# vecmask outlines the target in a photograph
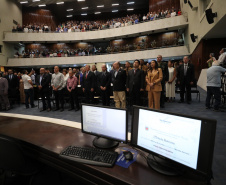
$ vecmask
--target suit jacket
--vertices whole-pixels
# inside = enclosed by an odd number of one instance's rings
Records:
[[[186,77],[187,83],[194,82],[195,82],[194,69],[194,65],[189,63],[188,64],[186,76],[184,75],[184,64],[183,64],[178,67],[177,76],[177,80],[181,82],[179,83],[184,83],[185,79],[185,77]]]
[[[82,88],[85,88],[85,90],[92,90],[90,89],[95,87],[95,76],[93,72],[89,71],[88,76],[87,74],[87,78],[86,76],[87,72],[84,73],[83,76]]]
[[[11,80],[9,76],[11,75],[8,75],[5,77],[8,81],[8,88],[11,89],[16,89],[14,88],[19,87],[19,80],[17,76],[16,75],[12,75],[12,79]]]
[[[150,72],[152,71],[148,71],[146,78],[147,83],[146,90],[147,91],[153,91],[155,92],[162,91],[162,87],[161,82],[163,80],[163,76],[162,69],[160,68],[158,68],[158,70],[152,73]],[[148,83],[155,83],[155,84],[152,89]]]
[[[162,69],[163,78],[161,83],[164,84],[165,84],[165,81],[169,81],[169,74],[168,67],[167,63],[163,62],[162,61],[158,67]]]
[[[116,74],[116,78],[115,75],[116,71],[114,71],[112,79],[113,81],[113,91],[125,91],[126,79],[126,71],[120,68],[118,71],[117,76]]]
[[[106,87],[106,90],[110,91],[110,85],[111,79],[111,75],[107,70],[104,76],[104,72],[101,72],[99,75],[99,83],[97,84],[99,84],[98,88],[100,88],[100,86],[105,87]]]
[[[2,77],[1,76],[0,83],[0,95],[7,94],[8,94],[8,83],[7,79],[6,79]]]
[[[95,83],[94,86],[95,84],[95,89],[96,89],[100,86],[99,82],[101,81],[99,80],[101,72],[97,71],[94,71],[96,72],[93,72],[95,78],[94,83]]]
[[[136,71],[135,75],[134,73],[134,69],[130,70],[128,73],[126,85],[127,88],[129,88],[129,91],[140,91],[140,89],[144,89],[144,71],[138,68]]]
[[[36,83],[39,87],[40,84],[42,87],[41,91],[42,89],[44,91],[45,90],[49,90],[49,87],[51,83],[51,76],[48,74],[44,74],[42,78],[41,83],[40,82],[40,75],[38,75],[36,79]]]

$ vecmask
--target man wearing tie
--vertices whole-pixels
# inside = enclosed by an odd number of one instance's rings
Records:
[[[184,64],[180,65],[178,68],[177,76],[179,87],[180,85],[180,101],[177,103],[183,103],[184,101],[184,97],[185,89],[186,87],[186,100],[189,105],[191,101],[191,84],[192,86],[195,80],[194,71],[194,65],[190,63],[188,63],[190,59],[189,58],[188,56],[184,56],[183,60],[184,62]]]
[[[45,98],[47,101],[48,107],[47,111],[49,112],[51,109],[50,94],[49,85],[51,82],[51,76],[47,74],[45,74],[45,70],[44,68],[40,68],[40,74],[36,79],[36,84],[38,85],[39,93],[40,91],[40,96],[42,100],[43,108],[39,111],[41,112],[46,110],[46,103]]]
[[[7,74],[6,78],[8,81],[8,96],[10,100],[11,98],[10,104],[11,102],[11,107],[12,109],[12,105],[17,98],[19,85],[19,81],[18,77],[14,75],[12,69],[9,69],[8,72],[8,76]]]
[[[111,76],[109,72],[108,73],[107,68],[105,64],[103,64],[102,67],[102,72],[99,77],[100,77],[99,79],[99,83],[97,84],[99,84],[98,88],[99,88],[101,93],[102,103],[105,106],[110,106],[110,88]]]
[[[139,105],[141,104],[140,99],[141,95],[141,91],[144,91],[144,71],[141,69],[139,69],[140,62],[139,60],[135,60],[133,64],[134,69],[130,70],[128,73],[127,80],[126,84],[127,92],[129,92],[130,102],[130,107],[132,107],[132,105]]]
[[[85,94],[86,99],[86,103],[91,104],[89,103],[93,103],[94,95],[95,80],[95,76],[93,72],[90,71],[90,65],[86,65],[85,67],[86,71],[83,75],[83,84],[82,82],[83,91]]]

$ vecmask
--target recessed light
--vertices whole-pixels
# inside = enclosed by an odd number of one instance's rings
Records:
[[[29,2],[28,1],[21,1],[20,4],[24,4]]]
[[[118,12],[118,10],[112,10],[112,12]]]
[[[80,14],[83,16],[87,15],[87,13],[82,13],[84,14]]]
[[[127,2],[127,4],[134,4],[136,2]]]
[[[105,6],[104,5],[99,5],[96,7],[100,8]]]
[[[41,0],[34,0],[31,2],[39,2]]]
[[[64,2],[57,2],[56,4],[60,5],[58,4],[64,4]]]
[[[102,12],[95,12],[95,14],[100,14]]]
[[[78,2],[82,2],[86,0],[77,0]]]
[[[127,11],[133,11],[135,9],[127,9]]]
[[[80,8],[83,9],[88,9],[88,7],[82,7],[84,8]]]
[[[47,6],[44,4],[42,4],[37,6],[42,7]]]
[[[118,6],[119,4],[117,2],[116,4],[112,4],[112,6]]]
[[[65,17],[72,17],[74,15],[68,15]]]
[[[67,11],[73,11],[73,9],[67,9]]]

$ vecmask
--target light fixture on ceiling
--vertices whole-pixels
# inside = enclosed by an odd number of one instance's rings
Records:
[[[135,9],[131,8],[129,9],[126,10],[128,11],[133,11]]]
[[[118,10],[112,10],[112,12],[118,12]]]
[[[44,4],[42,4],[37,6],[41,7],[45,7],[47,5]]]
[[[95,14],[101,14],[101,12],[95,12]]]
[[[134,4],[136,2],[127,2],[127,4]]]
[[[56,4],[60,5],[65,3],[63,2],[57,2]]]
[[[21,1],[20,4],[24,4],[29,2],[28,1]]]
[[[65,17],[72,17],[74,15],[68,15]]]
[[[77,0],[78,2],[82,2],[86,0]]]
[[[67,11],[73,11],[73,9],[67,9]]]
[[[84,13],[80,15],[85,16],[88,15],[86,14],[88,13]]]
[[[39,2],[41,0],[34,0],[31,2]]]
[[[103,5],[97,5],[97,8],[101,8],[105,6]]]
[[[111,5],[113,6],[118,6],[120,4],[116,3],[114,4]]]
[[[88,9],[88,7],[82,7],[84,8],[80,8],[83,9]]]

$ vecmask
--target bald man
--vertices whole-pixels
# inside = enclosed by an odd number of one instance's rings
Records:
[[[51,76],[45,73],[45,68],[40,68],[40,75],[38,75],[36,79],[36,83],[38,87],[40,96],[42,100],[42,105],[43,105],[41,110],[39,111],[41,112],[46,110],[49,112],[51,109],[50,95],[50,91],[49,86],[51,82]],[[48,110],[46,104],[46,103],[46,99],[47,100]]]

